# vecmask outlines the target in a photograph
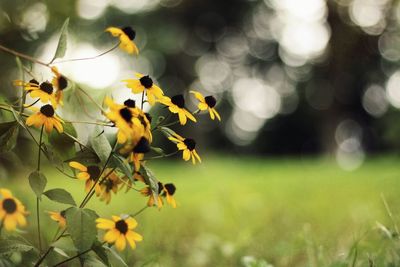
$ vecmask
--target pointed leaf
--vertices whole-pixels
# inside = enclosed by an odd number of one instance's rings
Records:
[[[103,248],[103,244],[96,240],[94,244],[93,245],[92,249],[102,262],[108,267],[110,267],[111,266],[109,262],[108,256],[104,247]]]
[[[47,180],[44,174],[38,171],[33,171],[29,176],[29,183],[33,191],[38,198],[40,198],[46,186],[47,182]]]
[[[74,244],[76,248],[80,251],[82,251],[90,249],[97,238],[97,232],[95,220],[98,218],[97,214],[93,210],[87,209],[83,209],[75,207],[72,207],[68,209],[67,208],[66,213],[67,229],[70,234]]]
[[[52,189],[47,191],[43,193],[45,195],[51,200],[59,203],[71,205],[76,206],[76,204],[71,194],[65,190],[64,189],[56,188],[57,189]]]
[[[105,163],[110,155],[112,151],[111,145],[110,144],[104,133],[103,129],[97,126],[90,138],[90,142],[92,146],[93,149],[102,162]]]
[[[53,58],[50,63],[51,63],[57,58],[63,58],[65,55],[67,47],[67,34],[69,22],[69,18],[67,18],[64,23],[62,27],[61,26],[59,41],[58,39],[58,43],[55,54]]]

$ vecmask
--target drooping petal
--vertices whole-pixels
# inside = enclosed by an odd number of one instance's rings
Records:
[[[194,94],[195,98],[199,100],[201,102],[205,102],[205,100],[204,96],[200,93],[196,91],[190,91],[190,93]]]
[[[87,167],[78,162],[74,161],[70,161],[72,162],[69,162],[69,166],[73,168],[77,169],[83,172],[86,172],[87,171]]]
[[[16,229],[17,221],[14,217],[15,216],[12,216],[6,215],[4,220],[3,222],[6,230],[8,231],[12,231]]]
[[[178,114],[180,123],[181,125],[185,125],[187,121],[187,117],[185,115],[184,111],[180,110],[179,110]]]
[[[190,159],[190,151],[187,149],[183,151],[183,158],[186,162],[187,161]]]
[[[87,180],[91,177],[90,176],[87,172],[80,172],[77,176],[78,179],[83,180]]]
[[[116,245],[117,250],[121,251],[125,249],[126,245],[126,240],[124,235],[122,234],[120,234],[120,235],[117,239],[115,243],[115,247]]]
[[[128,229],[133,229],[137,226],[137,222],[134,218],[130,217],[124,221],[128,224]]]
[[[115,242],[119,237],[121,235],[119,231],[118,230],[114,228],[114,229],[109,230],[104,236],[103,238],[105,242],[111,243]]]
[[[207,110],[208,106],[206,103],[200,102],[198,105],[199,110]]]
[[[111,229],[115,227],[115,222],[107,219],[99,218],[97,220],[96,218],[96,223],[97,223],[96,227],[100,229]]]
[[[121,29],[114,27],[109,27],[104,31],[109,32],[115,37],[117,37],[121,35],[122,33],[123,35],[123,31]]]

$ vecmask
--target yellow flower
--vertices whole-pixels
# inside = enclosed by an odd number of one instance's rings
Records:
[[[162,196],[166,198],[167,203],[171,205],[174,208],[176,208],[176,202],[173,196],[176,190],[176,189],[175,185],[171,183],[168,183],[164,185],[163,190]]]
[[[47,103],[50,101],[53,106],[56,106],[57,104],[55,96],[54,89],[52,84],[48,82],[42,82],[40,85],[39,82],[34,79],[33,79],[26,83],[20,80],[18,80],[14,81],[14,85],[19,86],[23,86],[24,88],[28,93],[30,97],[35,98],[39,98],[42,103]]]
[[[135,39],[136,35],[135,31],[130,27],[125,27],[121,29],[120,28],[112,27],[108,27],[105,31],[109,32],[115,37],[119,37],[120,41],[120,48],[130,54],[133,54],[138,55],[139,51],[136,45],[133,41]]]
[[[111,199],[111,192],[115,192],[113,193],[116,194],[119,188],[118,188],[121,183],[120,179],[116,173],[112,171],[112,173],[108,175],[106,179],[103,180],[100,184],[100,191],[97,195],[99,196],[101,201],[105,201],[107,205],[109,203]],[[106,169],[105,172],[107,174],[112,170],[110,169]]]
[[[150,187],[146,187],[140,190],[141,194],[147,197],[148,196],[149,198],[147,204],[150,207],[154,206],[156,203],[156,206],[160,209],[162,208],[163,204],[162,197],[161,199],[161,194],[164,188],[162,183],[160,182],[158,182],[158,195],[156,199],[155,195],[152,191]]]
[[[101,175],[101,171],[99,167],[96,165],[90,165],[86,167],[80,163],[75,161],[71,161],[70,163],[69,161],[69,166],[80,171],[77,175],[78,179],[86,181],[85,186],[85,191],[88,192],[93,186],[96,182],[95,191],[98,195],[101,191],[98,181]]]
[[[154,105],[156,101],[156,99],[161,99],[163,96],[163,92],[161,88],[154,84],[153,80],[147,74],[146,76],[142,74],[138,73],[135,74],[138,79],[131,79],[123,80],[123,82],[126,82],[126,86],[131,89],[134,94],[138,94],[143,92],[144,91],[146,92],[147,100],[148,101],[150,105]]]
[[[131,162],[135,163],[134,164],[135,172],[138,172],[140,168],[141,162],[142,161],[144,157],[144,153],[148,153],[150,150],[150,144],[148,140],[144,137],[143,136],[135,146],[132,151],[129,158]]]
[[[187,121],[187,117],[188,118],[193,121],[196,122],[196,120],[194,116],[186,109],[185,108],[185,101],[183,95],[176,95],[171,98],[167,97],[163,97],[159,102],[167,106],[172,113],[177,114],[178,114],[180,123],[181,125],[185,125]]]
[[[39,112],[33,114],[27,118],[26,123],[29,126],[33,125],[38,128],[42,127],[44,125],[46,132],[49,133],[52,131],[53,127],[55,127],[59,133],[63,133],[63,128],[62,124],[63,122],[55,113],[55,111],[52,105],[48,104],[41,107],[39,111],[36,107],[31,107],[32,110],[38,111]]]
[[[136,249],[136,243],[134,242],[142,241],[143,237],[139,234],[133,231],[134,227],[135,229],[137,225],[136,219],[130,217],[126,217],[112,216],[112,220],[101,218],[96,219],[97,227],[99,229],[103,229],[108,230],[103,238],[106,242],[110,244],[115,243],[116,248],[120,251],[124,250],[126,246],[126,240],[132,249]]]
[[[201,162],[201,159],[195,150],[196,144],[195,140],[194,140],[190,138],[184,138],[180,136],[178,134],[174,134],[171,136],[167,138],[177,144],[178,149],[183,151],[183,159],[186,161],[192,159],[192,163],[195,164],[197,158],[197,161]]]
[[[60,228],[65,228],[66,224],[65,210],[64,210],[60,212],[53,212],[49,211],[48,213],[49,213],[51,219],[57,222]]]
[[[13,231],[16,229],[17,225],[24,226],[27,224],[25,216],[27,215],[25,208],[19,200],[13,197],[10,191],[4,188],[0,188],[0,221],[4,226],[7,231]]]
[[[134,143],[138,141],[145,133],[147,128],[142,124],[141,115],[142,112],[137,108],[135,106],[135,101],[130,99],[126,100],[123,105],[118,104],[114,102],[110,97],[106,97],[104,103],[109,107],[110,111],[105,114],[107,118],[113,122],[118,129],[117,136],[117,142],[121,144],[128,142],[129,143]],[[146,131],[149,132],[151,136],[150,130]]]
[[[68,81],[66,77],[59,73],[57,68],[56,67],[52,67],[51,69],[55,76],[52,81],[53,86],[56,88],[55,97],[57,105],[58,104],[59,104],[63,105],[63,91],[68,85]]]
[[[196,91],[191,91],[189,92],[193,93],[197,100],[198,98],[199,102],[198,107],[200,111],[207,110],[208,110],[209,113],[212,120],[214,120],[216,116],[218,120],[221,121],[221,119],[219,113],[215,110],[216,100],[213,96],[207,96],[205,97],[200,93]]]

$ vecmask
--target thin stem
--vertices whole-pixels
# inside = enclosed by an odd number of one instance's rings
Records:
[[[153,131],[157,128],[165,121],[166,121],[171,117],[172,113],[168,113],[168,115],[158,122],[151,130],[152,131]]]
[[[23,112],[23,108],[27,108],[32,106],[36,104],[36,102],[37,104],[40,99],[37,99],[37,100],[30,104],[26,106],[23,104],[22,105],[21,111],[22,110],[21,112]],[[25,102],[25,100],[22,101]],[[25,94],[24,96],[26,96]]]
[[[180,151],[178,150],[173,152],[172,152],[168,154],[161,155],[147,158],[142,160],[143,161],[155,159],[164,158],[172,156],[178,153]]]
[[[58,263],[53,266],[54,267],[60,266],[66,263],[83,255],[91,251],[93,249],[91,248],[89,249],[88,249],[76,255],[65,260]],[[103,242],[102,245],[103,245],[107,242]]]
[[[163,127],[165,127],[172,126],[179,123],[179,120],[173,122],[163,125]]]
[[[69,62],[78,61],[90,60],[95,59],[113,51],[114,50],[120,45],[120,42],[119,42],[111,48],[95,56],[83,58],[70,59],[58,61],[56,62],[51,63],[54,64],[58,64],[65,63]]]
[[[37,59],[22,53],[16,51],[8,48],[0,44],[0,50],[4,50],[3,51],[16,56],[19,57],[23,58],[32,62],[45,66],[50,68],[50,64],[48,64]]]
[[[38,241],[39,245],[39,251],[42,251],[41,233],[40,220],[40,201],[38,196],[36,199],[36,203],[37,221]],[[38,152],[38,158],[37,169],[38,173],[40,171],[41,163],[41,149],[43,133],[44,125],[42,125],[40,134]]]
[[[135,214],[131,215],[131,217],[135,217],[139,215],[141,213],[149,207],[147,205],[145,206],[137,212]]]
[[[39,212],[40,212],[39,198],[37,196],[36,201],[37,218],[38,241],[39,245],[39,251],[42,251],[41,233],[40,226],[40,216]]]
[[[38,172],[40,171],[41,159],[41,151],[42,141],[43,133],[44,125],[42,125],[40,133],[39,143],[38,156],[37,170]]]
[[[107,123],[96,122],[82,121],[68,121],[64,120],[64,122],[69,123],[77,123],[88,124],[92,124],[102,126],[110,127],[114,127],[115,126]]]

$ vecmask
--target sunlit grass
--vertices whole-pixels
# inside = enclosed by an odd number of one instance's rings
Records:
[[[365,251],[359,254],[359,261],[366,260],[367,252],[373,253],[377,238],[374,228],[378,221],[390,226],[390,221],[382,201],[381,194],[385,196],[394,214],[400,214],[400,200],[399,196],[400,180],[400,172],[396,157],[389,157],[370,159],[358,170],[351,172],[342,171],[333,161],[322,159],[277,159],[243,158],[225,155],[205,157],[205,162],[194,167],[186,163],[174,161],[150,162],[156,175],[162,182],[173,182],[177,187],[176,197],[179,206],[176,210],[166,206],[160,212],[156,208],[148,209],[137,217],[139,224],[137,231],[144,235],[144,240],[132,254],[129,250],[123,254],[133,266],[140,266],[147,262],[151,267],[158,263],[162,266],[243,266],[241,260],[243,256],[253,256],[278,266],[318,266],[345,260],[353,243],[361,238],[369,230],[368,235],[362,239]],[[143,207],[147,200],[133,191],[126,193],[121,192],[114,198],[109,206],[94,199],[88,204],[102,216],[128,212],[132,214]],[[67,188],[79,202],[83,195],[83,182],[63,177],[52,169],[46,173],[49,180],[49,188],[56,187]],[[34,223],[34,196],[26,187],[22,188],[21,180],[13,182],[11,186],[15,192],[28,206],[31,212],[30,221]],[[48,220],[43,223],[48,229],[47,234],[50,238],[56,230],[56,224]],[[43,209],[52,210],[55,206],[45,199]],[[36,233],[32,224],[31,232]]]

